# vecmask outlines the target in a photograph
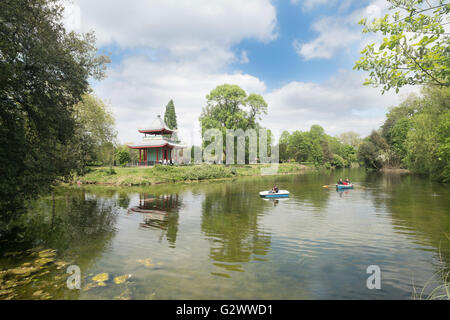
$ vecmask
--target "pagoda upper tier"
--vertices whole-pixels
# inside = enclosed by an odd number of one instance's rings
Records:
[[[146,134],[157,135],[167,134],[171,134],[177,131],[176,129],[170,129],[163,120],[159,114],[156,119],[147,127],[138,129],[138,132]]]

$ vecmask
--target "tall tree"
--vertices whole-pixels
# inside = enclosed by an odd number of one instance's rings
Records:
[[[251,128],[255,129],[259,128],[257,122],[263,114],[267,114],[267,104],[261,96],[253,93],[249,95],[241,88],[236,85],[225,84],[218,86],[214,89],[206,96],[207,100],[207,104],[204,108],[199,119],[203,136],[207,129],[220,129],[223,135],[223,141],[226,141],[226,130],[231,129],[235,130],[239,129],[246,130]]]
[[[82,100],[74,106],[74,117],[80,129],[78,133],[84,132],[88,134],[92,143],[90,148],[94,155],[92,160],[102,164],[111,165],[113,160],[115,140],[117,133],[115,129],[115,121],[113,115],[106,104],[99,98],[92,94],[86,94],[82,96]]]
[[[92,76],[99,80],[104,77],[105,64],[110,60],[106,57],[96,55],[95,38],[92,33],[80,34],[65,31],[62,21],[63,6],[56,0],[1,0],[0,6],[0,168],[0,234],[7,229],[7,219],[23,209],[26,201],[49,189],[57,177],[69,175],[72,168],[64,165],[66,145],[73,137],[76,130],[76,121],[73,116],[73,106],[81,100],[82,95],[89,90],[88,78]]]
[[[175,109],[175,107],[172,99],[171,99],[166,106],[164,117],[164,120],[170,129],[177,129],[177,119]]]
[[[364,83],[367,85],[382,86],[382,92],[395,88],[397,92],[403,85],[431,84],[443,87],[450,87],[450,38],[443,26],[448,23],[447,17],[450,12],[450,4],[443,0],[388,0],[392,14],[370,21],[363,19],[359,22],[364,26],[363,33],[375,32],[380,32],[384,37],[380,46],[376,47],[375,43],[369,44],[361,51],[362,57],[356,62],[354,69],[370,71],[369,79]]]
[[[337,137],[341,143],[353,146],[354,148],[358,148],[362,141],[360,140],[362,140],[359,134],[355,132],[351,131],[349,131],[341,134]]]

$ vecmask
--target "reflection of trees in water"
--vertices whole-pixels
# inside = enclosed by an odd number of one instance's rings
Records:
[[[253,256],[266,256],[270,248],[271,239],[270,234],[264,232],[258,225],[258,216],[263,210],[267,203],[261,199],[250,196],[239,197],[238,202],[232,195],[236,193],[245,193],[246,184],[223,184],[221,185],[212,185],[205,194],[205,198],[202,204],[202,221],[201,228],[210,241],[211,245],[210,253],[210,257],[216,261],[215,265],[231,270],[235,270],[236,266],[219,263],[221,262],[230,263],[243,262],[247,262],[251,260]],[[262,258],[253,257],[254,260]]]
[[[22,250],[28,247],[39,247],[56,249],[58,258],[79,266],[81,270],[87,270],[102,254],[114,236],[116,219],[118,210],[114,201],[108,199],[96,198],[88,195],[82,190],[71,190],[70,193],[56,193],[54,199],[50,197],[41,198],[33,203],[27,213],[14,222],[16,233],[16,242],[8,242],[8,251],[16,250],[16,245]],[[68,299],[76,299],[79,294],[79,290],[66,290],[64,294],[69,295],[61,298]]]
[[[136,209],[144,211],[143,216],[144,222],[140,224],[141,227],[146,228],[162,230],[161,238],[165,235],[172,248],[175,248],[176,239],[178,230],[179,208],[181,204],[181,201],[178,194],[166,194],[157,196],[140,192],[139,197],[139,204]],[[147,210],[152,212],[144,212]]]
[[[121,192],[118,193],[117,203],[121,208],[128,209],[130,202],[130,198],[127,193]]]
[[[394,227],[400,233],[404,233],[405,228],[415,230],[414,239],[419,240],[421,244],[434,247],[437,253],[441,255],[443,262],[447,267],[450,266],[450,241],[446,236],[446,234],[450,236],[450,217],[448,213],[448,208],[450,208],[450,201],[448,187],[443,184],[433,182],[414,175],[404,174],[385,174],[377,176],[377,183],[383,187],[374,191],[369,189],[368,192],[372,192],[372,198],[374,205],[378,207],[385,206],[391,214]]]
[[[87,196],[83,190],[72,191],[70,194],[57,195],[54,202],[54,211],[53,208],[53,202],[51,198],[47,198],[37,201],[21,223],[27,238],[33,241],[34,245],[39,244],[59,250],[57,253],[74,252],[79,256],[95,256],[101,253],[115,233],[115,228],[117,209],[115,202],[112,200]]]

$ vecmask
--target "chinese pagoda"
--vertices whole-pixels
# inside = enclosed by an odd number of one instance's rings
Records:
[[[159,114],[154,121],[149,127],[138,129],[139,132],[145,135],[140,143],[127,145],[130,148],[135,149],[139,149],[139,165],[145,165],[145,166],[157,164],[163,164],[176,163],[178,162],[177,149],[182,149],[186,147],[173,139],[172,135],[177,132],[177,129],[170,129],[161,118]]]

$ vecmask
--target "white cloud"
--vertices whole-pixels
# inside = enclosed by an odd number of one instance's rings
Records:
[[[248,0],[244,1],[234,0],[154,0],[150,1],[136,0],[121,1],[117,0],[75,0],[75,5],[81,9],[81,31],[95,30],[98,46],[117,45],[123,48],[130,48],[143,47],[158,49],[166,49],[166,54],[178,59],[188,60],[198,56],[220,56],[214,60],[226,63],[233,59],[233,55],[228,48],[244,39],[250,38],[265,42],[273,40],[276,36],[276,10],[269,0]]]
[[[244,64],[249,63],[249,59],[248,56],[247,51],[243,50],[241,53],[241,56],[239,60],[239,63]]]
[[[379,89],[362,85],[364,75],[355,72],[342,70],[323,84],[319,84],[307,82],[291,82],[280,88],[268,93],[264,96],[269,105],[269,115],[263,121],[264,125],[279,133],[284,130],[309,130],[311,125],[316,124],[323,126],[327,133],[333,135],[352,130],[366,136],[372,130],[378,128],[382,122],[389,107],[394,105],[398,105],[402,98],[409,93],[417,89],[404,88],[399,95],[389,92],[382,95]]]
[[[310,42],[302,43],[298,40],[294,40],[293,45],[297,53],[305,59],[307,60],[315,58],[321,58],[328,59],[334,56],[338,50],[347,48],[361,38],[360,30],[351,29],[345,26],[342,22],[330,17],[327,17],[315,22],[312,27],[313,30],[319,33],[318,37]]]
[[[296,39],[293,42],[293,46],[298,55],[302,57],[306,60],[315,59],[330,59],[343,50],[349,51],[354,49],[354,44],[358,44],[361,49],[365,43],[377,41],[378,37],[372,35],[364,36],[362,33],[362,28],[357,25],[360,19],[365,17],[371,20],[376,17],[380,17],[387,9],[387,3],[383,0],[374,0],[366,7],[356,10],[345,16],[332,16],[324,17],[312,24],[311,30],[317,32],[318,36],[312,40],[306,42]],[[349,4],[345,2],[341,4],[341,8]]]

